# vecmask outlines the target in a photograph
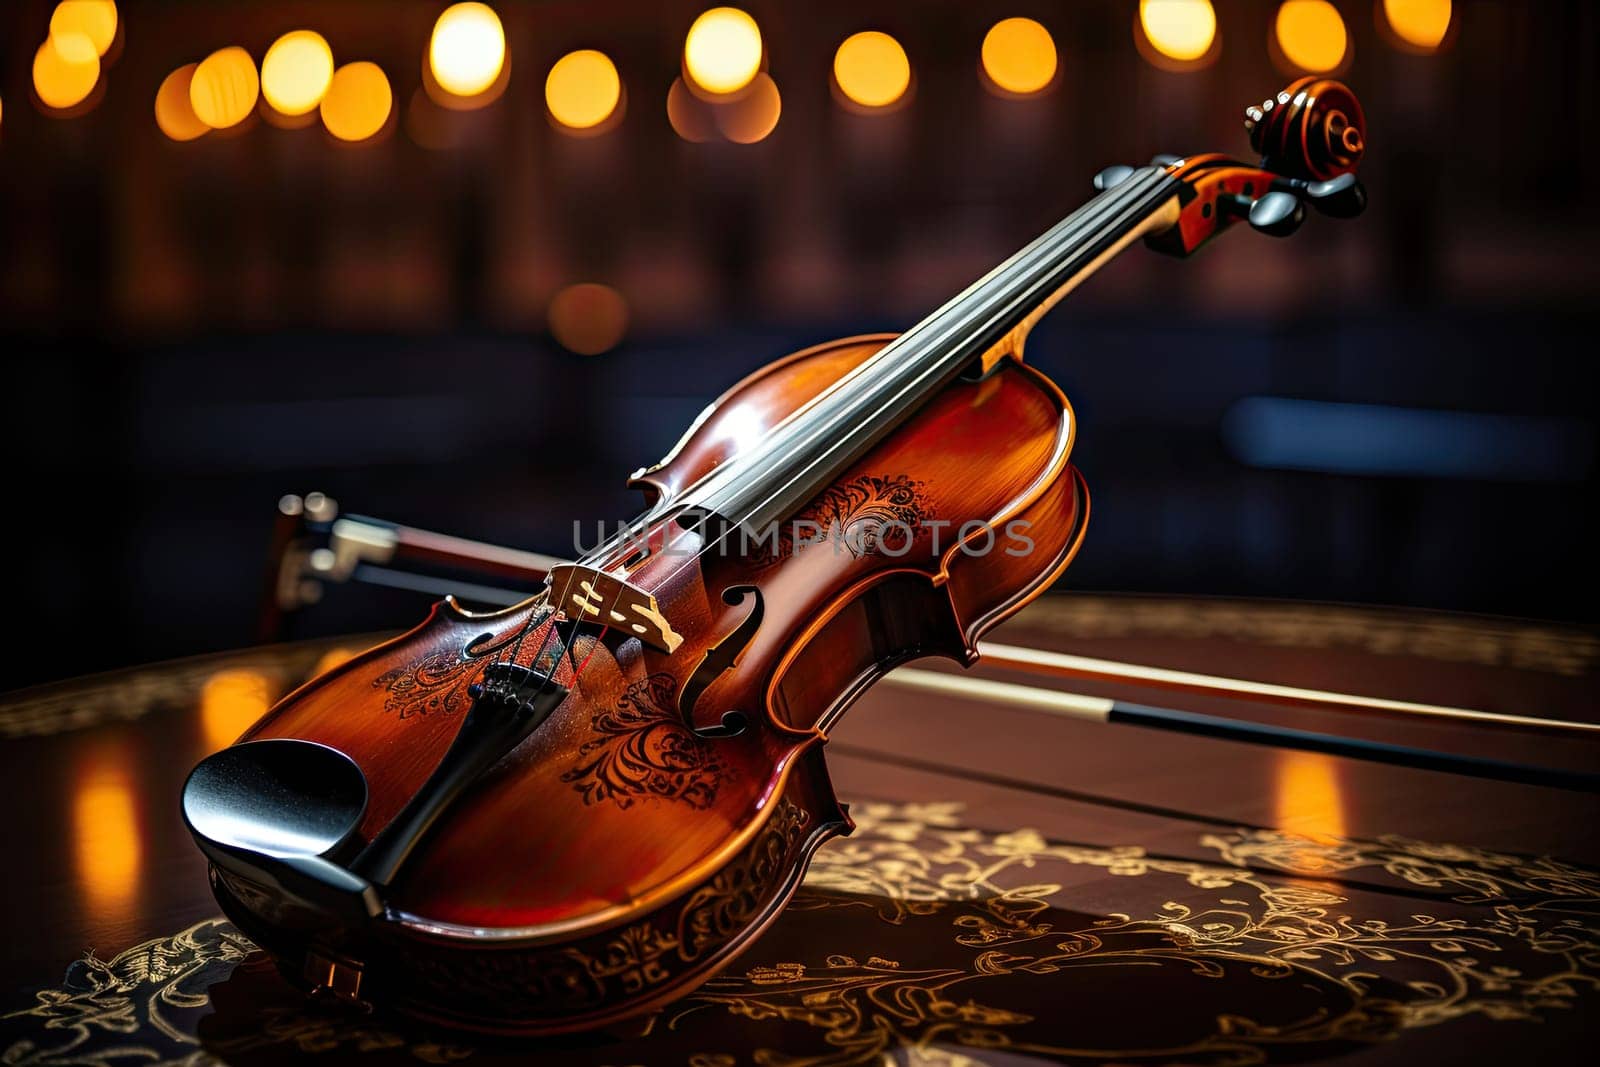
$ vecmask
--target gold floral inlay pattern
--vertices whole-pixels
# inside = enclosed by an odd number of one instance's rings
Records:
[[[801,892],[769,933],[726,974],[642,1023],[636,1033],[540,1046],[559,1062],[818,1067],[862,1063],[1012,1064],[1031,1059],[1075,1062],[1245,1064],[1326,1057],[1393,1040],[1410,1041],[1422,1061],[1481,1051],[1483,1029],[1452,1025],[1466,1019],[1579,1027],[1600,994],[1600,872],[1557,860],[1402,839],[1310,839],[1272,830],[1240,830],[1191,838],[1189,855],[1054,841],[1029,828],[1000,833],[966,827],[954,804],[858,805],[856,834],[823,847]],[[102,962],[91,956],[73,965],[65,982],[6,1018],[0,1058],[5,1064],[278,1063],[291,1055],[360,1053],[363,1062],[525,1062],[528,1048],[450,1042],[373,1016],[331,1016],[300,1001],[229,925],[216,919]]]

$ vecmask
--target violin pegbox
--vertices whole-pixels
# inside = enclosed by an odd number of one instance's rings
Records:
[[[1245,220],[1257,231],[1277,238],[1294,233],[1305,219],[1307,206],[1328,217],[1349,218],[1365,208],[1367,194],[1354,175],[1366,148],[1365,118],[1360,103],[1348,87],[1337,81],[1307,77],[1296,81],[1272,97],[1246,108],[1245,124],[1253,148],[1262,155],[1255,165],[1214,153],[1183,158],[1160,156],[1151,161],[1180,182],[1178,220],[1170,227],[1145,239],[1151,249],[1185,257],[1234,222]],[[1096,175],[1096,188],[1109,188],[1132,174],[1131,168],[1112,166]]]

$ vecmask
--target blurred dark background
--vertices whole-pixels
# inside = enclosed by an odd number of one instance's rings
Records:
[[[15,631],[0,684],[8,686],[252,642],[272,517],[280,494],[323,490],[354,511],[523,548],[565,552],[573,520],[620,519],[635,510],[624,476],[661,455],[711,396],[764,361],[837,335],[904,328],[1086,199],[1095,170],[1162,152],[1247,151],[1241,111],[1295,76],[1277,1],[1217,0],[1215,39],[1199,61],[1167,62],[1151,44],[1135,0],[743,4],[760,26],[777,115],[726,114],[692,96],[670,121],[667,104],[700,3],[497,2],[510,62],[482,108],[442,106],[424,74],[439,2],[125,3],[93,91],[79,104],[49,108],[32,82],[56,5],[27,0],[0,9],[0,334],[5,350],[8,570]],[[1345,38],[1332,73],[1352,84],[1368,108],[1370,211],[1353,223],[1317,218],[1283,242],[1238,229],[1187,263],[1135,248],[1074,294],[1031,337],[1027,358],[1063,384],[1081,419],[1076,458],[1095,496],[1088,542],[1062,588],[1343,600],[1577,620],[1592,620],[1598,275],[1594,268],[1598,11],[1590,3],[1457,0],[1438,45],[1398,39],[1384,0],[1336,0]],[[338,63],[369,59],[385,71],[394,101],[376,136],[343,144],[318,123],[291,129],[262,102],[239,125],[181,143],[162,131],[152,108],[167,75],[229,44],[257,62],[280,34],[305,27],[325,36]],[[560,56],[587,47],[611,57],[624,87],[619,110],[587,136],[564,128],[547,110],[544,79]],[[851,107],[829,73],[840,41],[869,28],[894,35],[910,59],[911,89],[890,108]],[[1033,18],[1052,35],[1060,67],[1041,92],[1005,94],[981,70],[980,47],[997,19]],[[299,633],[388,627],[420,618],[423,599],[348,589],[296,624]]]

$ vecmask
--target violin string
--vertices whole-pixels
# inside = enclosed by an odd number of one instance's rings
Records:
[[[1084,206],[1095,210],[1074,222],[1072,215],[1062,221],[1074,224],[1058,233],[1059,225],[1034,240],[940,308],[834,382],[774,426],[769,432],[768,444],[744,462],[720,464],[677,494],[679,498],[694,492],[701,492],[714,482],[738,476],[749,460],[787,446],[783,428],[793,425],[798,430],[805,417],[829,401],[864,384],[866,378],[881,377],[892,369],[904,349],[914,346],[928,332],[942,326],[947,335],[956,327],[945,321],[973,292],[1005,275],[1033,270],[1041,260],[1053,258],[1061,248],[1098,223],[1119,205],[1113,199],[1101,206],[1097,199]],[[612,553],[625,539],[644,533],[654,516],[649,510],[620,527],[616,533],[584,557],[585,561]],[[1115,188],[1126,196],[1137,183],[1130,180]],[[961,323],[973,317],[970,308]]]
[[[528,634],[542,620],[539,610],[541,605],[537,602],[541,593],[537,592],[520,603],[528,604],[528,611],[516,633],[515,641],[508,640],[495,655],[494,665],[503,663],[517,664]],[[549,584],[543,592],[548,605]],[[500,657],[502,652],[506,655],[503,661]],[[556,612],[552,608],[551,617]],[[536,650],[535,659],[540,654]]]
[[[997,313],[1016,308],[1020,310],[1036,303],[1036,295],[1041,289],[1054,290],[1054,270],[1048,270],[1042,274],[1034,273],[1034,281],[1024,288],[1012,287],[1002,288],[997,297],[970,309],[962,316],[946,325],[937,340],[941,342],[973,336],[980,331],[971,328],[976,318],[979,324],[996,321]],[[1009,273],[1027,276],[1037,268],[1037,260],[1042,259],[1059,267],[1069,262],[1058,255],[1062,246],[1073,244],[1078,233],[1102,223],[1111,215],[1119,224],[1146,214],[1144,202],[1130,199],[1131,210],[1115,211],[1121,204],[1114,202],[1064,232],[1063,237],[1028,264]],[[910,382],[901,386],[895,395],[862,418],[867,422],[875,421],[895,407],[941,367],[937,360],[924,365]],[[854,413],[847,409],[811,427],[807,440],[801,442],[802,446],[822,438],[845,417]],[[813,468],[829,458],[826,454],[804,467],[779,488],[779,492],[765,498],[752,509],[751,515],[778,497],[784,489],[803,478]],[[1157,183],[1146,180],[1143,191],[1155,188]]]
[[[620,604],[626,585],[620,577],[617,581],[617,590],[602,622],[601,632],[595,636],[590,648],[581,663],[576,666],[573,679],[573,688],[577,686],[589,662],[603,643],[604,639],[610,628],[610,618]],[[578,631],[574,627],[573,635],[568,641],[568,652],[576,641]]]
[[[1115,205],[1092,202],[1084,207],[1091,212],[1076,220],[1077,211],[1062,222],[1072,224],[1065,230],[1060,224],[1038,237],[904,333],[890,341],[871,357],[829,385],[774,426],[757,453],[770,454],[790,447],[782,432],[788,424],[803,421],[803,417],[837,395],[856,390],[862,379],[892,372],[902,351],[920,342],[925,334],[940,328],[950,333],[950,316],[959,311],[971,312],[974,296],[997,279],[1035,268],[1040,260],[1054,257],[1063,243],[1069,242],[1080,232],[1094,225]],[[741,464],[720,465],[686,488],[679,496],[703,489],[707,483],[731,472],[738,473]]]
[[[1066,235],[1051,244],[1054,252],[1074,240],[1077,232],[1102,222],[1107,215],[1114,215],[1118,224],[1146,215],[1167,198],[1166,189],[1150,203],[1148,193],[1161,188],[1160,183],[1150,179],[1166,176],[1163,170],[1153,170],[1138,191],[1146,195],[1108,203],[1105,209],[1069,228]],[[733,531],[768,504],[779,498],[785,490],[828,459],[825,455],[806,464],[773,492],[763,498],[740,519],[729,521],[725,529],[657,583],[657,587],[665,587],[682,572],[713,551],[732,535]],[[875,420],[894,408],[901,398],[914,389],[939,366],[935,360],[886,402],[879,405],[867,418]],[[1022,291],[1002,290],[999,297],[1010,297],[1008,303],[1013,305],[1024,302],[1024,297],[1031,297],[1048,279],[1048,275]],[[951,335],[967,325],[980,309],[971,311],[958,322],[946,328],[942,336]],[[830,422],[817,427],[810,435],[813,439],[839,419],[836,415]],[[1048,254],[1042,253],[1033,260],[1049,258]]]
[[[523,622],[519,633],[508,657],[508,662],[516,664],[521,656],[522,650],[528,634],[536,625],[540,621],[539,610],[540,605],[534,604],[530,608],[527,616]],[[534,657],[537,658],[537,651]]]
[[[557,632],[559,619],[568,603],[572,588],[580,569],[580,565],[574,565],[570,570],[560,598],[557,602],[555,612],[552,616],[551,626],[540,648],[538,655],[542,655],[545,647],[551,634]],[[554,673],[554,664],[558,663],[564,651],[552,659],[552,667],[548,675],[553,681]],[[575,636],[577,621],[568,613],[568,619],[573,621]]]
[[[913,341],[921,341],[923,334],[936,330],[930,348],[946,344],[951,339],[971,336],[973,320],[992,321],[997,313],[1036,299],[1037,291],[1052,279],[1053,269],[1037,274],[1040,264],[1066,264],[1061,254],[1084,234],[1107,223],[1124,224],[1148,213],[1167,196],[1150,197],[1161,186],[1164,170],[1152,168],[1138,181],[1126,181],[1115,191],[1122,194],[1104,196],[1081,209],[980,279],[963,293],[874,355],[820,395],[837,396],[848,382],[852,393],[857,392],[865,380],[888,377],[894,358]],[[662,589],[733,535],[733,531],[830,457],[825,454],[805,464],[741,518],[730,522],[718,535],[652,585]],[[621,528],[571,571],[555,614],[563,612],[579,567],[597,562],[613,552],[625,535],[632,535],[635,522],[647,526],[650,517],[649,512]],[[934,359],[865,417],[873,422],[892,410],[941,366],[942,360]],[[811,442],[849,413],[848,400],[845,409],[816,423],[799,427]],[[1024,287],[1002,285],[987,295],[981,291],[998,279],[1020,277],[1034,279]],[[570,636],[563,639],[558,659],[569,655],[579,633],[575,622]],[[743,468],[727,477],[749,477],[747,463],[734,463],[726,468]],[[963,301],[971,302],[974,289],[980,302],[962,309]],[[584,668],[596,648],[592,648],[574,676]],[[874,396],[870,384],[864,395],[870,403]],[[537,656],[541,656],[550,636],[548,631]],[[795,413],[817,408],[809,402]],[[621,584],[612,607],[621,600]],[[947,321],[953,312],[962,312],[956,319]],[[772,455],[769,447],[757,456]]]
[[[622,579],[616,579],[617,589],[611,603],[602,616],[600,632],[595,636],[588,652],[580,664],[575,662],[570,689],[576,688],[589,662],[602,644],[610,628],[609,619],[619,605],[627,584]],[[539,694],[543,694],[546,685],[554,683],[556,665],[564,658],[569,658],[578,638],[580,622],[574,621],[570,636],[566,638],[563,648],[551,661],[552,665],[545,680],[540,683]],[[557,628],[552,624],[552,632]]]
[[[1093,201],[1004,262],[863,364],[870,377],[889,378],[906,363],[898,358],[904,349],[924,345],[935,348],[955,337],[971,337],[974,319],[993,321],[998,304],[1018,303],[1021,294],[1030,295],[1039,287],[1038,282],[1022,291],[1009,284],[994,284],[1021,277],[1038,276],[1040,265],[1061,265],[1063,249],[1078,240],[1081,234],[1092,231],[1141,193],[1158,186],[1161,172],[1153,170],[1119,187],[1102,202]],[[796,448],[791,435],[774,435],[749,458],[756,462],[785,455]],[[798,426],[809,443],[850,413],[851,396],[844,396],[846,410]],[[848,374],[820,395],[826,397],[847,385],[866,386],[848,390],[869,399],[878,382],[856,382]],[[749,469],[748,461],[733,472],[735,477]],[[915,356],[909,361],[913,367],[920,362]],[[923,337],[932,333],[931,343]]]

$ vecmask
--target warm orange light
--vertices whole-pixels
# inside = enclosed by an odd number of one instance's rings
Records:
[[[32,69],[33,85],[39,100],[48,108],[59,110],[71,108],[85,100],[93,90],[99,78],[100,68],[98,57],[91,53],[82,61],[69,61],[58,49],[52,39],[44,42],[35,54]]]
[[[81,62],[84,57],[73,54],[78,46],[69,39],[76,36],[88,42],[96,57],[103,57],[115,39],[118,17],[116,5],[110,0],[65,0],[56,6],[50,22],[49,35],[52,40],[61,39],[67,43],[57,45],[71,60]]]
[[[567,54],[555,63],[546,79],[545,98],[550,114],[559,124],[574,129],[590,129],[599,125],[612,116],[621,100],[621,82],[615,65],[603,52],[586,49]]]
[[[330,86],[320,105],[323,124],[338,139],[352,142],[366,140],[384,128],[392,108],[392,93],[387,77],[375,63],[361,61],[344,65],[334,73]]]
[[[1282,751],[1276,754],[1276,779],[1274,788],[1275,824],[1281,829],[1311,837],[1327,839],[1344,837],[1346,831],[1343,797],[1337,764],[1331,757],[1296,751]]]
[[[272,691],[270,680],[261,672],[247,669],[226,669],[213,674],[203,685],[201,693],[201,724],[207,751],[216,751],[231,744],[266,712],[271,703]]]
[[[1431,52],[1439,47],[1448,32],[1452,15],[1452,0],[1382,0],[1382,11],[1389,27],[1402,42],[1420,51]]]
[[[300,29],[281,36],[268,48],[261,65],[261,91],[270,106],[282,115],[291,116],[305,115],[316,109],[331,83],[334,67],[332,52],[324,38],[319,33]]]
[[[157,124],[164,134],[175,141],[187,141],[195,139],[209,132],[210,128],[195,115],[190,98],[191,80],[199,64],[189,63],[175,70],[164,79],[156,96],[154,111]]]
[[[712,105],[695,95],[681,77],[675,79],[669,90],[666,106],[669,123],[679,136],[690,142],[699,143],[715,140],[717,133],[712,115]]]
[[[1147,41],[1161,55],[1181,63],[1192,62],[1206,56],[1216,36],[1216,16],[1210,0],[1141,0],[1139,10],[1140,25]]]
[[[760,67],[763,49],[759,27],[750,15],[735,7],[717,7],[702,13],[691,26],[685,39],[684,60],[685,70],[692,81],[703,90],[715,94],[735,93],[751,83]]]
[[[58,52],[62,60],[69,64],[81,64],[98,61],[99,55],[92,41],[87,35],[76,32],[52,34],[46,42]]]
[[[1021,95],[1036,93],[1049,85],[1055,76],[1058,62],[1057,51],[1050,33],[1040,23],[1028,18],[1015,17],[1002,20],[990,29],[983,42],[981,52],[982,66],[993,84],[1006,92]]]
[[[902,97],[910,85],[911,71],[908,58],[903,47],[890,35],[876,31],[865,31],[854,34],[841,43],[834,58],[833,69],[835,81],[843,95],[851,101],[866,108],[882,108],[894,103]]]
[[[256,104],[259,93],[259,80],[254,62],[243,48],[235,46],[218,50],[199,63],[190,83],[191,105],[196,116],[213,129],[222,129],[236,125],[250,115]]]
[[[1336,8],[1327,0],[1285,0],[1277,12],[1274,30],[1278,47],[1286,60],[1296,68],[1313,74],[1334,70],[1344,61],[1348,44],[1346,27]]]
[[[317,677],[342,665],[358,655],[358,650],[344,647],[336,647],[327,651],[321,656],[313,667],[308,677]]]
[[[615,347],[621,340],[626,330],[628,317],[626,301],[618,291],[608,286],[592,283],[581,283],[564,288],[552,299],[548,314],[549,331],[564,348],[581,355],[596,355]]]
[[[464,97],[475,96],[490,89],[499,77],[506,58],[506,43],[502,23],[494,10],[483,3],[467,2],[451,5],[437,19],[430,39],[428,61],[434,80],[447,92]]]
[[[122,917],[137,892],[142,866],[142,838],[134,792],[121,759],[110,762],[97,762],[81,769],[73,790],[72,819],[75,867],[88,909],[103,918]]]
[[[763,140],[775,129],[781,114],[781,99],[777,86],[766,72],[759,72],[752,82],[747,92],[732,100],[712,105],[714,121],[724,137],[730,141],[741,144],[751,144]]]

